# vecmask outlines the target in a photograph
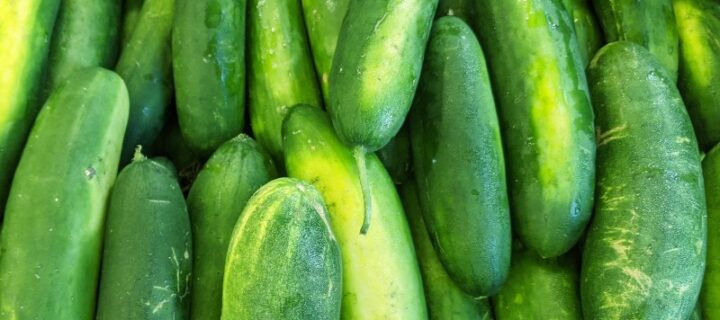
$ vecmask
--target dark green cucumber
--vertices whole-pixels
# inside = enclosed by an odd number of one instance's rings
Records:
[[[306,27],[315,65],[315,69],[318,75],[324,100],[327,104],[329,101],[329,76],[332,66],[333,57],[335,53],[338,38],[342,24],[344,18],[351,0],[302,0],[302,4]]]
[[[395,137],[394,137],[382,148],[375,153],[384,166],[396,185],[402,184],[407,179],[410,174],[410,152],[409,129],[407,125],[404,125]]]
[[[49,41],[61,0],[25,0],[19,1],[7,0],[0,2],[0,49],[0,69],[4,75],[0,79],[0,217],[4,210],[13,175],[24,146],[28,132],[32,126],[36,114],[43,101],[39,101],[43,69],[46,63],[49,46]]]
[[[677,80],[678,64],[678,34],[671,0],[592,0],[607,42],[622,41],[628,41],[637,43],[647,48],[666,69],[673,80]]]
[[[250,198],[233,231],[227,255],[222,301],[222,319],[336,319],[340,317],[342,293],[342,261],[339,247],[329,223],[327,210],[320,192],[313,186],[300,180],[289,178],[281,178],[272,181],[261,188]]]
[[[105,235],[105,242],[98,300],[97,319],[188,319],[192,262],[192,243],[190,221],[183,194],[171,168],[162,163],[145,158],[138,150],[132,162],[122,170],[113,188],[108,213]]]
[[[708,150],[720,141],[720,87],[720,2],[715,2],[704,0],[673,0],[673,6],[676,17],[680,43],[679,64],[679,78],[678,85],[691,118],[700,145],[703,150]]]
[[[477,39],[468,25],[459,18],[444,17],[435,21],[430,37],[416,97],[409,119],[415,178],[418,184],[421,206],[427,226],[440,260],[450,276],[461,289],[475,297],[494,295],[505,281],[510,265],[511,241],[510,217],[502,143],[496,110],[484,55]]]
[[[587,0],[562,0],[564,6],[569,13],[573,20],[575,31],[578,39],[581,58],[586,66],[590,60],[603,44],[603,40],[602,31],[595,15],[591,8],[591,6]]]
[[[491,310],[487,299],[476,299],[461,290],[448,275],[438,257],[432,244],[423,219],[419,203],[415,181],[410,180],[403,184],[400,190],[405,212],[410,225],[420,267],[426,296],[429,318],[433,320],[458,319],[492,319]]]
[[[107,68],[113,67],[116,61],[119,47],[120,15],[121,15],[120,0],[63,0],[59,10],[52,38],[48,61],[48,77],[45,89],[48,93],[71,74],[81,69],[97,66]]]
[[[252,129],[256,139],[274,158],[277,163],[282,163],[282,151],[281,130],[282,122],[289,110],[296,104],[305,103],[317,107],[321,106],[321,99],[305,29],[299,0],[248,0],[249,103]]]
[[[720,147],[715,146],[706,156],[702,162],[707,203],[707,254],[706,265],[703,284],[700,299],[703,313],[709,319],[717,319],[720,314],[720,272]]]
[[[121,48],[124,48],[128,42],[134,30],[138,20],[139,15],[145,0],[122,0],[122,23],[121,36]]]
[[[244,125],[245,103],[245,0],[177,0],[177,9],[172,37],[173,71],[178,118],[183,136],[192,148],[204,156],[209,155],[223,143],[241,132]]]
[[[172,83],[171,52],[170,40],[175,4],[175,0],[147,0],[138,18],[136,29],[129,41],[122,51],[116,69],[127,85],[130,98],[130,117],[124,141],[121,163],[127,163],[131,160],[134,150],[138,145],[149,146],[156,138],[163,126],[165,119],[165,113],[172,97],[173,88]]]
[[[359,171],[354,161],[352,151],[339,140],[326,113],[316,108],[301,105],[294,107],[283,124],[283,143],[286,166],[289,176],[311,182],[320,190],[328,207],[333,230],[338,239],[343,256],[343,288],[342,319],[422,319],[427,317],[422,282],[411,236],[399,197],[391,179],[376,156],[371,154],[367,155],[367,169],[369,190],[367,194],[372,201],[372,208],[375,221],[367,234],[363,235],[358,232],[363,222],[363,209],[364,197],[360,184]]]
[[[689,320],[701,320],[703,319],[702,308],[700,301],[698,301],[695,306],[692,313],[688,319]]]
[[[588,73],[597,120],[598,144],[597,201],[595,205],[595,214],[584,244],[581,288],[584,316],[589,319],[686,319],[692,311],[699,292],[705,266],[706,206],[698,147],[689,118],[673,78],[648,50],[633,42],[615,42],[602,48],[591,62]]]
[[[168,116],[164,126],[158,137],[149,149],[151,154],[155,154],[164,156],[170,159],[176,166],[180,172],[199,165],[203,159],[195,152],[194,152],[182,136],[177,119],[172,112]]]
[[[577,259],[572,252],[560,257],[545,259],[540,258],[537,254],[517,244],[512,257],[512,265],[508,280],[497,295],[492,298],[495,316],[497,320],[518,319],[533,319],[562,320],[583,319],[578,286],[579,282],[579,275]]]
[[[592,109],[579,47],[571,20],[558,0],[480,0],[478,12],[482,45],[488,59],[495,96],[497,100],[506,157],[514,231],[526,245],[544,257],[556,257],[569,250],[582,235],[591,214],[594,190],[595,159],[595,142]]]
[[[92,68],[74,74],[53,92],[37,118],[15,174],[0,237],[0,319],[93,319],[94,315],[106,206],[118,167],[122,142],[129,111],[127,89],[118,75],[104,69]]]
[[[201,170],[193,184],[188,197],[188,206],[192,223],[194,251],[193,259],[192,298],[191,307],[192,319],[220,319],[221,309],[223,274],[227,250],[233,228],[248,200],[261,186],[277,176],[276,171],[271,159],[259,145],[242,133],[219,147]]]
[[[455,16],[463,20],[475,30],[477,30],[477,1],[473,0],[439,0],[436,16],[438,18],[444,16]]]

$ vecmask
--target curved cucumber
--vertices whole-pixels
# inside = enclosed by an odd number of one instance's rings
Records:
[[[415,245],[423,280],[428,309],[429,318],[433,320],[458,319],[492,319],[491,310],[487,299],[478,300],[463,292],[448,275],[440,261],[430,240],[422,215],[417,194],[417,190],[414,181],[409,181],[402,185],[401,194],[406,215],[411,228],[412,235]]]
[[[674,0],[673,4],[680,41],[679,68],[679,78],[678,85],[691,118],[701,149],[708,150],[720,141],[720,76],[720,2],[715,2],[703,0]]]
[[[585,66],[595,54],[602,46],[604,42],[602,31],[595,15],[591,8],[590,4],[585,0],[562,0],[563,5],[569,13],[573,20],[575,30],[579,44],[579,51]]]
[[[673,80],[677,80],[678,64],[678,34],[671,0],[592,0],[607,42],[622,41],[634,42],[643,46],[651,52],[666,69]]]
[[[410,174],[410,158],[411,156],[408,125],[404,125],[395,137],[394,137],[381,149],[376,152],[377,157],[381,161],[396,185],[400,185],[407,179]]]
[[[234,226],[252,194],[277,175],[275,168],[269,156],[248,136],[242,134],[222,144],[213,154],[195,180],[188,196],[188,206],[192,223],[194,245],[191,312],[193,319],[219,319],[221,311],[223,274],[227,249]]]
[[[206,156],[210,154],[223,143],[241,132],[244,125],[245,101],[245,1],[227,0],[178,0],[175,24],[172,37],[173,71],[178,118],[183,136],[191,147]]]
[[[115,73],[99,68],[92,68],[74,74],[54,91],[40,113],[31,133],[15,175],[0,236],[0,319],[93,319],[94,314],[107,200],[117,172],[123,135],[128,117],[128,95],[124,83]]]
[[[252,129],[256,139],[274,158],[277,163],[282,163],[282,151],[281,130],[282,122],[289,110],[297,104],[303,103],[318,107],[321,106],[321,99],[310,51],[307,39],[299,0],[248,0],[249,103]]]
[[[720,164],[720,147],[715,147],[707,154],[702,163],[703,169],[705,188],[705,192],[707,199],[707,261],[700,300],[702,307],[703,314],[709,319],[717,319],[720,311],[720,275]]]
[[[121,44],[121,48],[124,48],[128,42],[135,28],[141,10],[145,0],[122,0],[122,17]]]
[[[319,189],[327,204],[334,233],[338,239],[343,257],[343,286],[342,319],[421,319],[427,317],[421,278],[410,233],[396,189],[384,168],[374,155],[368,155],[368,167],[369,195],[373,202],[372,208],[375,221],[367,234],[361,235],[358,231],[363,221],[363,200],[357,168],[353,159],[352,151],[339,140],[327,115],[321,110],[308,106],[296,106],[283,124],[283,143],[286,166],[289,176],[309,181]]]
[[[126,46],[121,53],[116,69],[117,73],[123,78],[128,88],[130,99],[130,117],[123,146],[123,151],[121,163],[126,163],[131,160],[134,150],[139,145],[148,146],[153,143],[163,126],[165,119],[165,113],[172,97],[171,52],[170,40],[175,4],[175,0],[147,0],[143,7],[137,22],[136,29]]]
[[[595,166],[595,143],[593,117],[584,69],[571,19],[557,0],[480,0],[478,14],[482,32],[479,33],[488,61],[498,106],[506,156],[514,231],[523,243],[544,257],[556,257],[569,250],[582,235],[591,214],[593,201]]]
[[[315,187],[299,180],[290,178],[281,178],[270,182],[258,190],[249,201],[234,229],[229,245],[223,286],[222,319],[339,319],[340,307],[342,291],[342,267],[340,249],[328,222],[327,211],[322,196]]]
[[[0,69],[4,73],[0,80],[0,217],[5,206],[13,175],[22,152],[28,132],[32,126],[36,114],[43,101],[38,101],[42,81],[41,77],[46,61],[49,48],[49,41],[61,0],[27,0],[17,1],[0,1],[0,48],[6,48],[0,51]]]
[[[686,319],[692,311],[699,292],[705,266],[706,208],[699,154],[691,123],[673,79],[661,64],[645,48],[630,42],[616,42],[603,47],[590,64],[589,75],[594,106],[597,115],[598,141],[598,164],[597,199],[593,221],[589,227],[583,253],[582,280],[583,315],[589,319]]]
[[[482,49],[469,26],[457,17],[442,17],[435,22],[428,45],[423,71],[414,105],[409,118],[415,177],[418,183],[420,202],[428,229],[439,257],[452,279],[465,291],[475,297],[494,295],[506,279],[510,263],[511,239],[510,218],[502,143],[496,110]]]

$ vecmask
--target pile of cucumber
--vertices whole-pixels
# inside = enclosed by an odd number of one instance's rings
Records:
[[[0,320],[51,319],[561,319],[720,319],[720,0],[0,0]]]

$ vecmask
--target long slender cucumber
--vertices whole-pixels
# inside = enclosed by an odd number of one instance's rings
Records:
[[[702,312],[708,320],[720,319],[720,274],[720,162],[720,147],[715,147],[707,154],[702,163],[707,204],[707,259],[700,301]]]

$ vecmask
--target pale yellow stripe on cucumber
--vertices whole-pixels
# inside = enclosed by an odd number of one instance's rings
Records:
[[[677,1],[674,5],[681,26],[678,30],[681,34],[683,55],[687,57],[691,57],[695,63],[702,63],[714,60],[713,53],[709,46],[720,48],[720,40],[716,37],[709,35],[706,26],[701,22],[705,19],[703,12],[693,5],[688,1]],[[702,67],[698,68],[693,68],[692,72],[693,80],[703,87],[708,87],[713,84],[712,73],[717,72],[711,67]],[[709,45],[708,41],[715,42]]]

